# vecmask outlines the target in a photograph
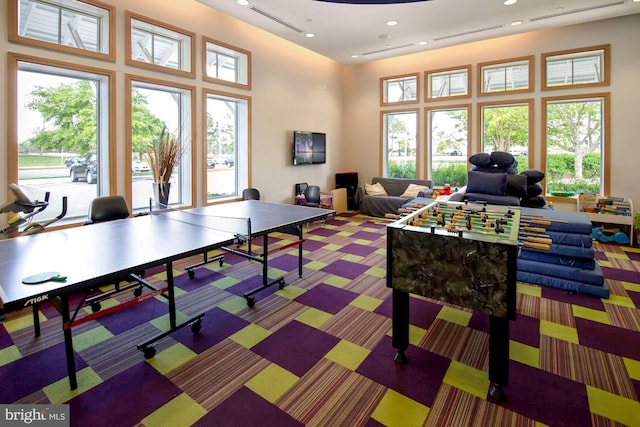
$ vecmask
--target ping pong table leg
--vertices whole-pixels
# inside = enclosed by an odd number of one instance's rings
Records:
[[[299,270],[299,277],[302,278],[303,276],[303,226],[301,225],[297,227],[297,235],[300,243],[299,244],[298,264]]]
[[[174,282],[172,262],[168,261],[166,265],[167,280],[168,288],[168,296],[170,325],[171,329],[176,329],[176,316],[175,295]]]
[[[68,374],[69,377],[70,389],[73,390],[77,389],[77,380],[75,363],[73,345],[72,336],[68,295],[60,295],[60,302],[61,304],[60,309],[62,317],[64,339]]]

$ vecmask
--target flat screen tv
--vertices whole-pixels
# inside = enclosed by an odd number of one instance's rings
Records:
[[[326,163],[326,134],[322,133],[305,131],[293,131],[293,137],[294,137],[292,154],[294,166],[302,165],[321,164]]]

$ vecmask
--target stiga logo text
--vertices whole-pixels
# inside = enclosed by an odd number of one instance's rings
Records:
[[[69,405],[64,404],[60,405],[21,405],[15,404],[13,405],[0,405],[0,425],[7,426],[23,426],[27,425],[40,426],[53,426],[68,427],[70,424],[69,409]]]

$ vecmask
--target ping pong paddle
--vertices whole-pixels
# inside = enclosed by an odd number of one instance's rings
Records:
[[[43,273],[38,273],[27,277],[21,280],[23,284],[39,284],[49,281],[64,282],[67,278],[66,276],[62,276],[57,272],[41,272]]]

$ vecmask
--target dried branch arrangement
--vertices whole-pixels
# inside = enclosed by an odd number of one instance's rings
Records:
[[[159,138],[147,147],[144,154],[150,166],[154,181],[159,184],[165,184],[169,182],[174,168],[187,148],[181,144],[180,140],[168,131],[164,126],[160,134]]]

